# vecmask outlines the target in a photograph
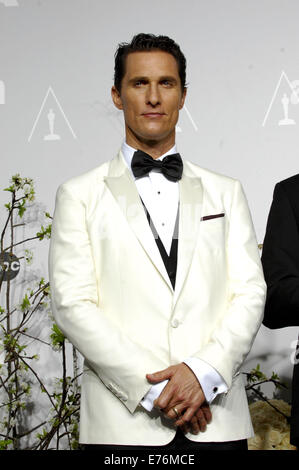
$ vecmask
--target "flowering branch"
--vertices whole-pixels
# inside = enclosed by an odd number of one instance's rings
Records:
[[[273,372],[270,378],[265,375],[260,369],[260,365],[257,363],[257,367],[253,369],[248,373],[243,373],[247,379],[247,384],[245,388],[247,392],[251,391],[258,395],[262,400],[266,402],[279,413],[285,417],[289,424],[290,417],[286,415],[276,407],[270,401],[260,390],[260,386],[266,383],[273,383],[276,388],[283,388],[287,389],[287,387],[280,379],[277,374]]]
[[[2,307],[0,305],[0,354],[3,350],[4,363],[0,365],[0,396],[1,400],[0,413],[0,450],[11,448],[16,449],[33,449],[46,450],[54,443],[56,450],[66,445],[70,448],[78,448],[78,422],[79,416],[80,394],[77,351],[73,348],[73,361],[74,377],[67,377],[67,370],[66,339],[54,323],[49,334],[49,342],[45,341],[34,334],[34,326],[37,318],[44,312],[48,310],[48,300],[50,293],[49,283],[42,278],[35,287],[27,288],[19,305],[11,305],[15,286],[13,279],[18,274],[18,270],[13,271],[12,265],[21,270],[21,263],[31,263],[33,253],[25,248],[27,242],[37,240],[42,241],[51,238],[51,223],[43,225],[37,233],[28,236],[21,240],[17,239],[17,231],[20,226],[26,229],[26,224],[22,219],[29,205],[33,203],[35,196],[33,180],[29,178],[21,178],[18,174],[12,177],[10,186],[4,189],[11,194],[11,201],[4,205],[8,212],[1,234],[0,243],[0,290]],[[62,372],[61,378],[57,378],[55,387],[46,385],[45,379],[38,371],[34,364],[39,358],[37,354],[26,354],[29,344],[25,342],[28,337],[31,344],[38,342],[48,348],[49,354],[61,354]],[[33,387],[38,387],[47,398],[49,406],[47,419],[33,427],[23,428],[29,417],[27,410]],[[24,255],[17,257],[13,251],[16,247],[23,248]],[[25,448],[23,442],[24,437],[31,439],[31,444]],[[52,219],[51,214],[45,212],[45,218]],[[35,435],[35,431],[41,428],[42,432]]]

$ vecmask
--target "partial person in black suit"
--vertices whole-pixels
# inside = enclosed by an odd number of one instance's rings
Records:
[[[263,324],[272,329],[295,326],[299,326],[299,174],[277,183],[274,190],[273,199],[268,219],[265,237],[263,246],[262,261],[266,283],[268,288]],[[299,363],[298,356],[294,366],[292,385],[291,439],[291,443],[298,447],[299,443]]]

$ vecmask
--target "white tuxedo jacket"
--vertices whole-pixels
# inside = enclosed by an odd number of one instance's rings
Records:
[[[144,375],[178,363],[191,356],[204,360],[218,371],[229,387],[228,393],[217,396],[211,405],[212,421],[204,432],[197,435],[187,434],[187,438],[197,441],[223,441],[247,438],[253,434],[243,380],[239,370],[252,345],[262,319],[266,291],[256,239],[247,203],[239,181],[213,173],[185,160],[183,175],[179,183],[179,235],[176,286],[173,290],[146,216],[134,181],[120,151],[116,158],[83,175],[74,178],[59,187],[57,194],[50,249],[49,264],[52,304],[54,316],[59,327],[85,358],[82,385],[80,429],[80,442],[94,444],[164,445],[172,440],[176,431],[172,423],[156,410],[149,413],[140,406],[140,401],[151,386]]]

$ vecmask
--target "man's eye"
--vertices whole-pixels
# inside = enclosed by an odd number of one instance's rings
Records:
[[[145,80],[139,80],[135,82],[135,86],[139,87],[140,86],[144,85],[145,84]]]

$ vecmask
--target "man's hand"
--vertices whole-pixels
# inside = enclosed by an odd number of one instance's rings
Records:
[[[189,423],[184,424],[181,428],[182,429],[184,433],[190,432],[195,435],[206,430],[207,424],[211,423],[212,415],[210,409],[209,404],[205,402],[197,411],[193,417],[191,419]]]
[[[194,374],[186,364],[182,363],[177,365],[171,366],[164,370],[151,374],[146,375],[148,381],[154,384],[166,380],[170,380],[158,398],[154,402],[155,407],[161,409],[170,418],[176,420],[175,425],[180,426],[184,432],[190,431],[196,434],[201,431],[205,430],[206,426],[211,420],[211,413],[208,405],[205,401],[205,397],[199,382]]]

